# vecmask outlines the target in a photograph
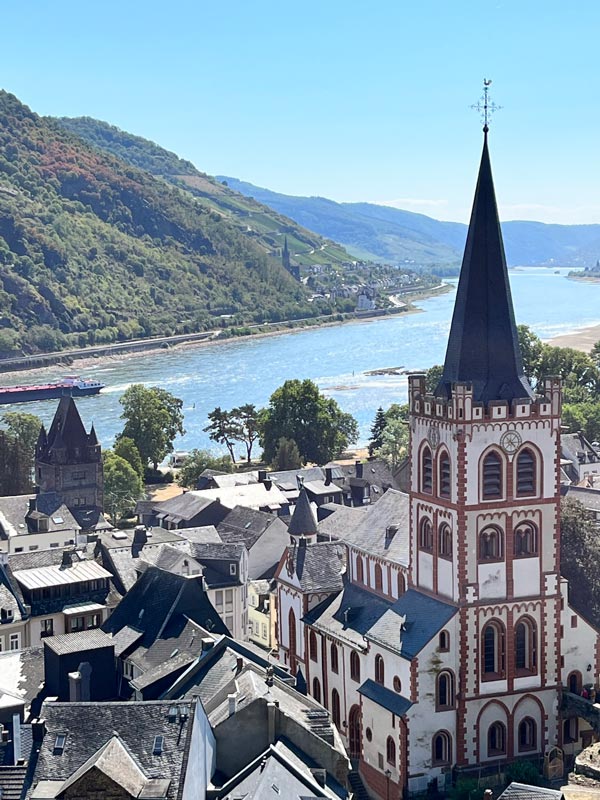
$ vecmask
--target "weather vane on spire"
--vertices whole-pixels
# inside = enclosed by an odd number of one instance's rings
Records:
[[[488,93],[492,80],[488,79],[484,79],[483,84],[483,94],[480,98],[477,104],[472,105],[471,108],[479,112],[484,123],[484,132],[487,133],[489,129],[489,124],[491,116],[494,112],[502,108],[502,107],[491,101],[490,103]]]

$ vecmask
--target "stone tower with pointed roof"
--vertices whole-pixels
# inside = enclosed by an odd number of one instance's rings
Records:
[[[306,490],[303,485],[300,490],[299,497],[294,509],[288,529],[288,533],[294,543],[302,539],[309,541],[316,541],[317,535],[317,521],[309,500]]]
[[[557,711],[560,676],[559,478],[561,390],[559,379],[544,380],[536,396],[524,374],[499,221],[485,127],[483,151],[442,376],[433,394],[427,394],[424,375],[409,375],[411,442],[411,548],[410,583],[418,590],[457,606],[455,622],[440,634],[440,652],[455,652],[455,667],[436,702],[435,725],[440,729],[428,740],[434,767],[489,765],[543,752],[558,741]]]
[[[85,530],[95,526],[101,518],[103,507],[103,475],[101,449],[93,425],[87,434],[73,398],[64,396],[60,401],[49,431],[42,426],[36,447],[36,482],[40,494],[52,492],[56,493],[75,516]]]

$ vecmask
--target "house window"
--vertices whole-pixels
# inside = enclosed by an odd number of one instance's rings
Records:
[[[20,633],[11,633],[9,637],[9,651],[16,651],[20,649],[21,645],[21,637]]]
[[[520,723],[518,729],[518,748],[520,752],[535,750],[537,747],[537,728],[536,723],[531,717],[525,717]]]
[[[128,661],[123,661],[123,673],[124,677],[128,679],[132,679],[134,675],[134,668],[132,663]]]
[[[570,673],[567,680],[568,691],[574,694],[581,694],[582,684],[582,676],[579,671],[575,671]]]
[[[427,552],[432,552],[433,548],[433,530],[431,522],[428,518],[423,518],[420,525],[419,536],[419,548]]]
[[[54,744],[53,753],[55,755],[62,755],[63,753],[66,742],[66,734],[61,733],[56,735]]]
[[[40,632],[41,637],[48,637],[54,635],[53,624],[53,618],[41,619],[41,634]]]
[[[222,607],[223,605],[223,592],[222,590],[218,590],[215,594],[215,604],[217,608]]]
[[[432,761],[433,765],[443,765],[451,763],[451,740],[449,734],[443,730],[434,735],[432,742]]]
[[[535,673],[537,668],[537,630],[534,622],[528,618],[524,618],[517,623],[515,630],[515,665],[517,672]]]
[[[350,655],[350,669],[351,679],[356,682],[360,682],[360,659],[358,654],[356,651],[352,651]]]
[[[449,455],[446,451],[442,451],[439,461],[439,495],[443,498],[450,498],[451,494],[451,468]]]
[[[519,454],[516,461],[516,495],[519,497],[528,496],[532,496],[536,494],[536,458],[533,452],[528,448],[524,448]]]
[[[483,459],[482,476],[482,500],[502,499],[503,495],[503,468],[501,456],[496,452],[492,451]]]
[[[237,571],[237,568],[235,563],[230,563],[229,568],[230,574],[231,576],[235,576]]]
[[[226,609],[228,610],[232,610],[233,602],[233,590],[228,588],[225,592],[225,599]]]
[[[483,680],[491,680],[503,678],[505,673],[505,634],[504,627],[498,621],[493,621],[486,624],[482,633],[482,668]]]
[[[448,710],[454,708],[454,703],[455,691],[454,686],[455,682],[453,673],[450,671],[443,671],[438,674],[436,684],[436,711]]]
[[[268,636],[267,627],[266,623],[263,623],[262,626],[262,633],[261,635],[262,639],[267,640]]]
[[[401,597],[406,591],[406,584],[404,575],[399,571],[397,580],[398,586],[398,597]]]
[[[433,473],[432,464],[432,454],[430,449],[426,446],[422,451],[421,462],[421,488],[423,492],[431,494],[433,490],[432,477]]]
[[[341,718],[340,709],[340,697],[338,691],[335,689],[333,689],[332,694],[332,699],[331,703],[332,711],[332,720],[335,725],[339,730]]]
[[[570,743],[577,742],[579,738],[578,723],[578,717],[574,717],[563,720],[563,743]]]
[[[321,690],[320,683],[318,678],[314,678],[313,683],[313,698],[319,703],[321,703]]]
[[[383,583],[382,570],[381,565],[377,563],[374,568],[375,588],[378,591],[383,591]]]
[[[73,617],[70,622],[70,632],[84,631],[85,627],[85,617],[81,616],[79,617]]]
[[[375,681],[380,684],[384,686],[384,662],[382,657],[379,653],[375,658]]]
[[[228,630],[230,635],[233,635],[234,631],[234,617],[231,615],[227,615],[225,618],[225,626],[226,626]]]
[[[443,652],[448,652],[450,648],[450,636],[448,631],[444,630],[439,633],[439,640],[438,649]]]
[[[317,661],[317,649],[318,651],[317,642],[317,638],[315,633],[312,630],[309,635],[309,653],[311,661]]]
[[[438,549],[440,557],[448,558],[452,558],[452,533],[448,524],[442,523],[439,529],[439,536]]]
[[[479,535],[479,561],[498,561],[503,559],[503,536],[501,530],[494,526],[488,526],[481,531]]]
[[[338,662],[338,650],[336,645],[332,644],[330,649],[331,661],[331,668],[334,673],[338,673],[339,669]]]
[[[396,746],[394,740],[391,736],[388,736],[386,743],[386,757],[387,763],[395,766],[396,760]]]
[[[488,729],[488,756],[506,755],[506,728],[501,722],[493,722]]]
[[[393,688],[395,692],[400,693],[401,691],[401,682],[399,676],[395,675],[393,679]]]
[[[358,583],[364,584],[364,569],[363,560],[361,556],[356,556],[356,579]]]
[[[531,523],[528,522],[520,524],[515,530],[514,537],[514,555],[517,557],[533,556],[538,555],[538,541],[537,528]]]

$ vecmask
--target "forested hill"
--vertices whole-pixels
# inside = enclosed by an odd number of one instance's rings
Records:
[[[302,316],[316,311],[306,300],[305,291],[259,243],[188,193],[107,153],[97,150],[49,119],[39,117],[10,94],[0,91],[0,357],[16,352],[34,352],[153,335],[197,331],[223,324],[222,315],[236,315],[227,324]]]
[[[339,264],[352,259],[343,247],[303,227],[296,222],[252,198],[233,190],[216,179],[197,169],[191,162],[181,159],[175,154],[144,138],[130,134],[104,122],[88,117],[75,118],[57,118],[58,124],[80,137],[97,148],[109,152],[134,166],[149,172],[187,190],[208,208],[220,214],[243,233],[244,237],[252,239],[268,253],[280,252],[285,235],[294,262],[303,265],[330,263]]]

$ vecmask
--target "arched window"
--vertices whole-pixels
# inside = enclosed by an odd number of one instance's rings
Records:
[[[419,533],[419,545],[420,549],[429,552],[433,552],[433,530],[431,522],[428,518],[423,518],[421,521]]]
[[[444,630],[439,633],[439,650],[445,652],[449,651],[450,647],[450,636],[448,631]]]
[[[313,680],[313,697],[317,702],[321,703],[321,689],[319,680],[315,677]]]
[[[357,556],[356,561],[356,582],[364,584],[364,569],[363,560],[361,556]]]
[[[537,670],[537,631],[535,623],[530,618],[523,618],[516,623],[515,630],[515,667],[518,673],[535,673]]]
[[[452,533],[448,523],[442,523],[439,528],[439,534],[438,551],[440,556],[446,558],[452,558]]]
[[[384,672],[384,662],[382,656],[378,654],[375,659],[375,681],[383,686],[384,684],[385,677]]]
[[[396,761],[396,746],[394,740],[391,736],[388,736],[386,743],[386,759],[388,764],[395,765]]]
[[[501,722],[493,722],[488,729],[488,756],[504,755],[506,752],[506,728]]]
[[[406,582],[403,573],[399,572],[397,577],[398,589],[398,597],[401,597],[406,591]]]
[[[331,668],[334,673],[338,673],[339,669],[338,662],[338,650],[336,645],[332,643],[330,648],[331,664]]]
[[[497,452],[492,451],[483,459],[482,474],[482,500],[501,499],[503,496],[503,466],[501,457]]]
[[[380,564],[376,563],[374,569],[375,590],[379,591],[383,591],[383,580],[382,569]]]
[[[450,764],[452,756],[451,751],[451,739],[448,733],[444,731],[440,731],[434,735],[432,742],[432,761],[433,765]]]
[[[503,559],[503,535],[499,528],[492,526],[488,526],[481,531],[479,535],[479,560],[498,561]]]
[[[575,671],[570,673],[568,677],[567,682],[568,691],[574,694],[581,694],[582,686],[582,676],[579,671]]]
[[[492,621],[485,625],[482,632],[482,674],[483,680],[491,680],[503,678],[505,674],[505,633],[503,625],[497,621]]]
[[[311,661],[317,661],[317,655],[318,651],[316,634],[312,630],[309,635],[309,653]]]
[[[332,691],[331,709],[332,707],[332,720],[336,727],[340,728],[341,715],[340,712],[340,697],[338,692],[335,688]]]
[[[358,654],[356,651],[352,651],[350,655],[350,671],[351,679],[357,682],[360,682],[360,659]]]
[[[514,533],[514,555],[517,557],[533,556],[538,555],[538,535],[536,526],[529,522],[524,522],[517,526]]]
[[[447,452],[443,450],[439,458],[439,495],[443,498],[450,498],[451,494],[451,469],[450,458]]]
[[[518,749],[520,752],[533,750],[537,749],[537,726],[535,721],[530,717],[525,717],[520,723],[518,729]]]
[[[293,609],[290,609],[288,616],[288,625],[289,645],[288,654],[290,669],[293,675],[295,673],[296,665],[297,641],[296,622],[296,617]]]
[[[438,674],[436,682],[436,710],[440,711],[454,708],[455,689],[454,688],[454,674],[450,671],[443,671]]]
[[[536,457],[532,450],[528,448],[524,448],[520,452],[516,460],[516,495],[519,497],[528,496],[532,496],[536,494]]]
[[[426,446],[422,451],[421,460],[421,488],[422,492],[431,494],[433,490],[433,481],[432,454],[430,448]]]

